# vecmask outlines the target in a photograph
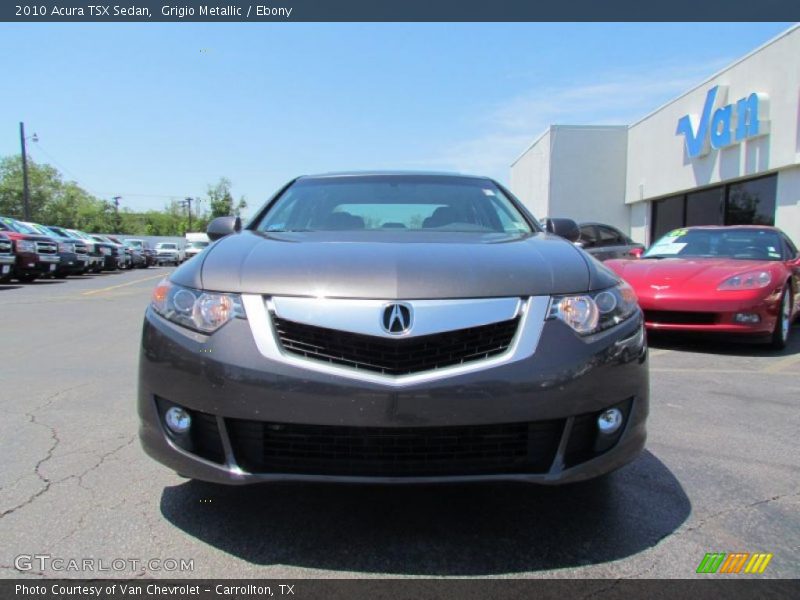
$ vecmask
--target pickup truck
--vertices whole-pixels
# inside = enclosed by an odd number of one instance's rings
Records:
[[[155,254],[148,241],[140,239],[124,239],[123,242],[127,247],[131,249],[134,254],[138,254],[142,257],[144,262],[136,264],[134,265],[143,268],[147,268],[156,264]]]
[[[88,268],[88,256],[86,244],[84,242],[63,236],[47,227],[37,223],[23,221],[21,223],[34,233],[38,233],[53,238],[58,244],[58,250],[60,258],[59,264],[54,275],[57,278],[61,279],[65,278],[69,275],[79,275],[84,273]]]
[[[184,258],[177,243],[167,242],[161,242],[156,244],[155,248],[156,254],[156,260],[159,266],[163,264],[172,264],[177,267],[182,262]]]
[[[13,248],[13,241],[4,233],[0,233],[0,284],[9,282],[13,275],[13,268],[16,260]]]
[[[67,238],[75,242],[80,242],[86,248],[86,268],[84,272],[92,271],[93,272],[99,272],[103,267],[105,260],[104,256],[100,252],[93,241],[86,240],[79,236],[62,227],[54,226],[48,226],[48,229],[59,235],[60,237]]]
[[[7,217],[0,217],[0,229],[7,237],[13,241],[16,258],[12,276],[22,282],[30,282],[43,275],[54,275],[60,262],[60,257],[58,251],[58,243],[50,237],[38,234],[32,234],[17,220]]]

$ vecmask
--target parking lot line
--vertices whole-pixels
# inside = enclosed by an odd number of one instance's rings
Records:
[[[116,289],[133,285],[143,282],[161,278],[164,278],[164,273],[151,277],[140,279],[133,281],[94,290],[87,291],[82,293],[83,296],[87,296],[105,292]]]
[[[761,372],[768,373],[779,373],[795,365],[800,364],[800,354],[786,357],[773,363],[761,370]]]

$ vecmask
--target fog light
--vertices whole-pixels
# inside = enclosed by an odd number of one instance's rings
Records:
[[[173,406],[166,411],[165,416],[165,421],[168,428],[173,432],[177,434],[182,434],[187,432],[191,425],[191,417],[189,413],[182,408]]]
[[[734,316],[734,321],[738,323],[751,324],[756,324],[760,322],[760,315],[756,313],[736,313]]]
[[[601,413],[597,419],[597,423],[600,433],[608,435],[615,433],[620,427],[623,421],[623,416],[621,411],[616,408],[611,408]]]

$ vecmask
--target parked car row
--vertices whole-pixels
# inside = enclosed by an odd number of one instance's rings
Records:
[[[178,264],[184,260],[183,252],[175,243],[159,243],[152,247],[148,241],[140,239],[124,239],[113,235],[101,234],[19,220],[0,216],[0,283],[14,279],[23,282],[29,282],[41,277],[65,278],[71,275],[140,268],[171,263]],[[166,248],[168,255],[164,254]]]

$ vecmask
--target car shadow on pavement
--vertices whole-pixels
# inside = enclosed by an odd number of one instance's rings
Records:
[[[553,487],[513,484],[427,485],[400,486],[296,484],[267,484],[243,487],[223,486],[194,481],[163,489],[160,511],[168,521],[195,538],[249,562],[260,565],[279,564],[306,568],[373,573],[436,576],[492,575],[581,566],[620,559],[649,549],[675,530],[690,516],[691,504],[679,482],[662,462],[646,450],[635,462],[604,478],[584,483]]]
[[[786,348],[782,350],[776,350],[772,348],[768,344],[738,339],[699,334],[664,332],[648,332],[648,343],[651,348],[702,353],[707,354],[717,354],[734,356],[753,357],[781,357],[794,355],[800,353],[800,322],[794,322]]]

